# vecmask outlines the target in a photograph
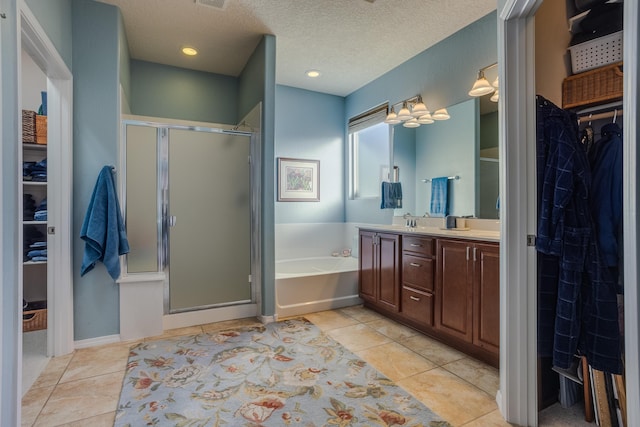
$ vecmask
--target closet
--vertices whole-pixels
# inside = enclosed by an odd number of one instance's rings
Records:
[[[544,425],[544,411],[565,412],[574,425],[593,423],[605,427],[626,427],[626,411],[624,361],[622,218],[622,123],[623,75],[622,52],[622,1],[572,0],[557,2],[547,0],[536,12],[536,68],[538,211],[537,249],[538,253],[538,401],[541,412],[540,425]],[[557,213],[559,193],[570,194],[570,201],[561,209],[568,214],[561,221],[553,218]],[[571,173],[569,181],[561,181],[568,169]],[[558,224],[564,231],[554,236]],[[571,241],[574,237],[582,242],[578,246]],[[571,187],[567,189],[562,182],[569,182]]]
[[[22,164],[21,191],[22,198],[21,221],[23,239],[21,247],[22,263],[23,315],[23,391],[26,392],[48,361],[47,334],[48,242],[48,219],[47,200],[48,192],[47,157],[48,153],[46,103],[47,77],[26,51],[21,52],[22,84],[21,88],[22,124],[23,130],[21,143],[22,147],[20,160]]]

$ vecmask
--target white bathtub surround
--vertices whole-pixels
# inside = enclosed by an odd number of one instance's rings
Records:
[[[357,226],[352,223],[313,223],[311,224],[276,224],[275,235],[276,263],[276,317],[280,318],[360,304],[362,302],[358,295]],[[351,256],[341,256],[345,250],[350,252]],[[332,256],[335,252],[339,256]]]
[[[163,314],[164,289],[166,277],[165,273],[142,273],[140,274],[133,274],[121,277],[117,282],[120,286],[120,339],[123,341],[159,335],[163,332]]]
[[[354,242],[353,237],[357,235],[358,231],[355,223],[298,223],[294,224],[275,224],[275,260],[330,256],[334,251],[341,254],[344,249],[352,249]]]

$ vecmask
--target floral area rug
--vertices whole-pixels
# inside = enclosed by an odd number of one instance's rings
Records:
[[[142,343],[131,349],[116,416],[115,427],[156,426],[247,426],[305,426],[411,426],[440,427],[449,426],[420,402],[303,318],[272,323],[265,326],[251,327]]]

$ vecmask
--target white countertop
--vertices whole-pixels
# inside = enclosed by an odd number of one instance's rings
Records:
[[[358,227],[364,229],[410,234],[435,236],[440,237],[446,237],[496,242],[500,242],[500,232],[494,230],[476,229],[472,228],[468,229],[442,229],[441,227],[427,226],[419,226],[411,228],[401,225],[363,224]]]

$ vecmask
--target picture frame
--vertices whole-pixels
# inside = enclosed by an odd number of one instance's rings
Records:
[[[292,202],[316,202],[320,201],[320,161],[290,158],[278,158],[278,184],[277,201]]]

